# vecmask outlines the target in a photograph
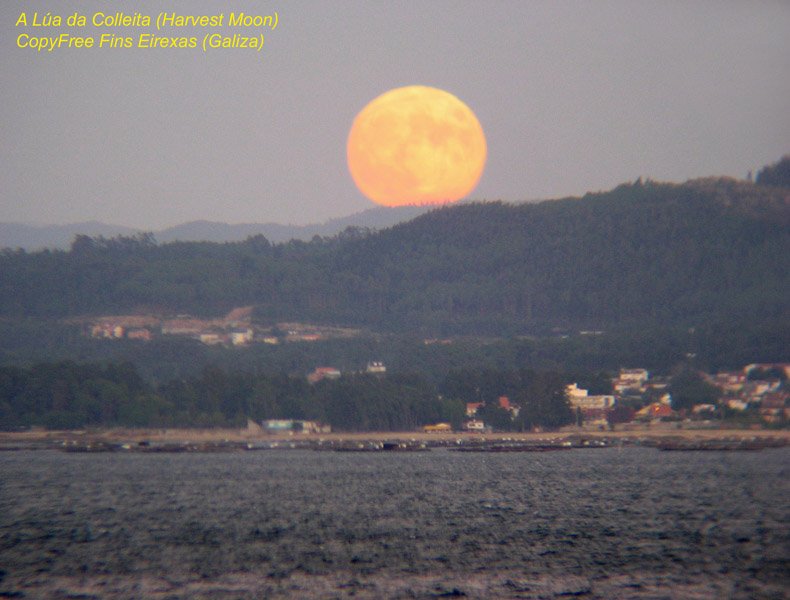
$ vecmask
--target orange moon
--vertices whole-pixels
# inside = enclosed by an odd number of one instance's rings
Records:
[[[470,108],[455,96],[443,90],[424,86],[409,86],[391,90],[372,100],[355,118],[348,137],[347,148],[348,167],[355,184],[364,195],[380,205],[391,206],[450,203],[465,197],[475,188],[483,172],[487,153],[486,140],[480,123]]]

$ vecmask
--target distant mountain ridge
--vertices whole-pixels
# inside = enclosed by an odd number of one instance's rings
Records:
[[[432,206],[406,206],[397,208],[376,207],[344,217],[332,219],[320,224],[296,225],[286,225],[275,223],[250,223],[232,224],[202,220],[188,222],[153,232],[155,239],[161,243],[180,241],[236,242],[261,234],[274,244],[294,239],[308,241],[315,236],[333,236],[350,226],[374,229],[382,229],[413,218],[430,210]],[[44,249],[67,249],[76,235],[111,238],[121,235],[126,236],[142,233],[143,230],[95,221],[60,225],[37,225],[9,222],[0,222],[0,248],[21,248],[28,251]]]
[[[88,235],[92,237],[100,236],[109,237],[115,237],[119,235],[132,235],[139,232],[136,229],[93,221],[61,225],[35,225],[11,222],[0,222],[0,248],[20,248],[30,251],[48,248],[66,249],[77,234]]]
[[[275,244],[295,239],[307,241],[317,235],[322,237],[335,235],[348,227],[358,227],[374,229],[383,229],[414,218],[434,208],[430,206],[406,206],[393,208],[379,207],[373,208],[344,217],[332,219],[320,224],[296,225],[286,225],[275,223],[258,224],[254,223],[229,224],[202,220],[189,222],[162,230],[154,233],[156,240],[161,243],[180,241],[236,242],[260,234]]]
[[[320,224],[296,225],[286,225],[275,223],[248,223],[232,224],[202,220],[191,221],[157,231],[150,231],[158,243],[178,241],[191,242],[240,242],[251,236],[262,235],[270,242],[277,243],[286,242],[292,239],[310,241],[314,236],[327,237],[334,236],[348,227],[358,227],[376,230],[388,228],[409,221],[437,207],[429,206],[375,207],[344,217],[332,219]],[[68,249],[77,235],[108,238],[133,235],[147,231],[123,226],[103,223],[94,220],[63,225],[37,225],[9,222],[0,222],[0,248],[21,248],[28,251],[44,249]],[[782,157],[777,163],[766,166],[758,172],[755,181],[758,186],[737,185],[736,197],[762,196],[765,187],[790,188],[790,154]],[[726,179],[712,177],[689,181],[684,185],[699,188],[709,188],[706,193],[730,195],[733,181],[726,185],[721,184]],[[536,204],[535,200],[515,204]],[[462,202],[455,206],[463,206],[467,202]]]

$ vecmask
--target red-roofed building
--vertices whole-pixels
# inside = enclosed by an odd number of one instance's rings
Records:
[[[677,413],[671,409],[669,405],[658,402],[654,402],[637,411],[636,416],[637,419],[650,420],[659,420],[669,418],[673,418],[677,416]]]
[[[337,379],[341,377],[341,372],[337,369],[333,367],[318,367],[306,377],[310,383],[315,383],[324,379]]]

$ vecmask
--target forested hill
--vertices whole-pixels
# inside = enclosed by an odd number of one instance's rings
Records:
[[[7,250],[0,255],[0,317],[43,317],[140,312],[220,314],[235,306],[254,304],[260,321],[292,320],[365,326],[378,330],[443,335],[460,333],[505,334],[540,332],[556,328],[602,329],[616,324],[669,323],[691,326],[708,322],[788,323],[790,314],[787,299],[790,246],[790,189],[776,185],[760,185],[727,179],[703,179],[678,185],[639,181],[586,197],[519,205],[482,203],[441,208],[376,234],[352,228],[337,236],[272,245],[260,235],[238,243],[174,243],[157,245],[147,236],[107,240],[79,236],[68,251],[27,252]]]

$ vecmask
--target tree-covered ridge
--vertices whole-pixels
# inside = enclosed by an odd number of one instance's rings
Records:
[[[756,179],[756,183],[763,185],[770,185],[790,188],[790,155],[785,155],[781,160],[774,164],[766,166],[758,172]]]
[[[745,308],[754,295],[769,303],[779,302],[787,271],[789,194],[723,182],[716,186],[709,182],[694,182],[681,186],[637,182],[603,194],[523,206],[483,204],[442,209],[358,242],[344,254],[344,271],[354,273],[360,283],[371,279],[391,294],[382,301],[391,311],[408,314],[416,322],[430,321],[432,312],[446,323],[491,320],[528,325],[602,325],[632,319],[683,320],[709,311]]]
[[[784,320],[789,316],[786,296],[790,250],[790,192],[784,188],[723,179],[704,179],[680,185],[637,181],[604,193],[532,204],[475,203],[439,209],[381,232],[350,229],[337,236],[272,245],[260,235],[239,243],[177,243],[158,245],[148,236],[111,239],[77,237],[69,251],[28,252],[5,250],[0,257],[0,317],[63,317],[73,315],[143,312],[221,314],[238,305],[256,305],[256,315],[262,321],[298,320],[432,334],[480,333],[497,335],[546,331],[556,327],[600,328],[631,323],[677,323],[689,326],[740,319],[762,324]]]

